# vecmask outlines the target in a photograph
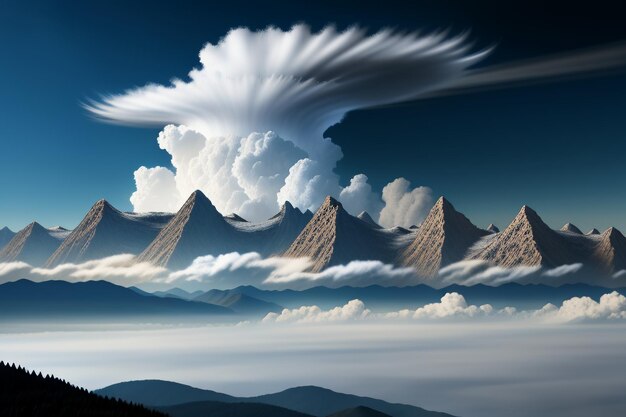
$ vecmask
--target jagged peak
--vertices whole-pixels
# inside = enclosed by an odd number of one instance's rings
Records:
[[[608,239],[612,241],[614,241],[614,239],[625,240],[626,240],[626,239],[622,233],[617,228],[613,227],[609,227],[607,230],[602,233],[601,237],[604,239]]]
[[[586,233],[586,235],[600,235],[600,233],[598,229],[594,228],[591,229],[591,230]]]
[[[568,222],[568,223],[565,224],[560,230],[564,232],[568,232],[578,234],[582,234],[582,232],[578,227],[573,224]]]
[[[492,223],[491,223],[487,226],[486,230],[493,233],[499,233],[500,231],[500,229]]]
[[[321,207],[330,207],[343,208],[342,204],[337,200],[331,196],[330,195],[326,197]]]

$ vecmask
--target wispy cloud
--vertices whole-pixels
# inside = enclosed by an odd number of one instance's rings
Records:
[[[121,285],[133,285],[161,278],[167,275],[167,269],[159,267],[147,262],[136,262],[136,256],[128,254],[122,254],[100,259],[88,261],[83,263],[68,263],[59,265],[53,268],[46,268],[34,267],[22,262],[0,263],[0,283],[24,278],[39,281],[55,279],[71,281],[106,280]]]

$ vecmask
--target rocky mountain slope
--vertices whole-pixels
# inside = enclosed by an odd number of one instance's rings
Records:
[[[440,268],[463,259],[470,246],[490,232],[475,227],[462,213],[457,212],[453,206],[445,198],[441,197],[434,206],[421,226],[416,232],[415,238],[405,252],[401,254],[400,262],[405,265],[414,267],[420,275],[428,277],[435,276]]]
[[[393,262],[395,253],[394,240],[397,235],[391,232],[376,229],[369,224],[349,214],[338,201],[328,196],[310,221],[282,256],[289,257],[309,257],[313,263],[311,268],[312,272],[318,272],[329,266],[347,263],[354,260],[378,260],[389,263]]]
[[[533,209],[524,205],[511,224],[478,254],[474,258],[488,261],[499,266],[510,267],[521,265],[527,265],[532,266],[539,265],[551,267],[575,262],[577,258],[565,238],[561,235],[547,226]]]
[[[46,229],[37,222],[33,222],[17,233],[13,237],[0,251],[0,262],[22,261],[30,264],[34,266],[39,266],[43,265],[51,254],[58,248],[62,241],[66,238],[68,231],[56,229]]]
[[[92,207],[77,227],[69,235],[47,261],[47,267],[69,262],[76,263],[123,253],[138,254],[144,250],[173,216],[169,214],[159,213],[148,213],[144,214],[124,213],[116,209],[105,200],[99,200]]]

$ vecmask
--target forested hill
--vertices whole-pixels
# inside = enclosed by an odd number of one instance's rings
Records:
[[[28,371],[22,367],[6,364],[0,361],[0,415],[4,417],[107,417],[165,417],[165,414],[148,409],[140,405],[130,403],[120,400],[102,397],[79,387],[74,386],[56,377]]]

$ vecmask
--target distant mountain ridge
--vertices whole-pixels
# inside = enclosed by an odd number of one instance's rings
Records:
[[[235,397],[208,390],[204,390],[173,382],[148,380],[146,381],[132,381],[115,384],[95,391],[97,394],[139,403],[148,406],[155,406],[164,411],[172,410],[176,404],[192,404],[205,401],[213,402],[248,403],[265,404],[317,417],[323,417],[349,409],[364,406],[393,417],[450,417],[449,414],[425,410],[419,407],[401,404],[395,404],[372,398],[340,393],[324,388],[313,386],[304,386],[292,388],[276,393],[252,397]],[[210,408],[204,408],[204,415],[211,415]]]
[[[51,320],[57,318],[64,318],[72,320],[81,320],[100,316],[113,317],[131,316],[140,317],[191,315],[219,317],[232,315],[232,310],[221,306],[172,298],[165,298],[149,295],[143,295],[129,288],[122,287],[106,281],[91,281],[72,283],[64,281],[53,281],[35,282],[27,280],[20,280],[0,285],[0,320],[33,319]]]

